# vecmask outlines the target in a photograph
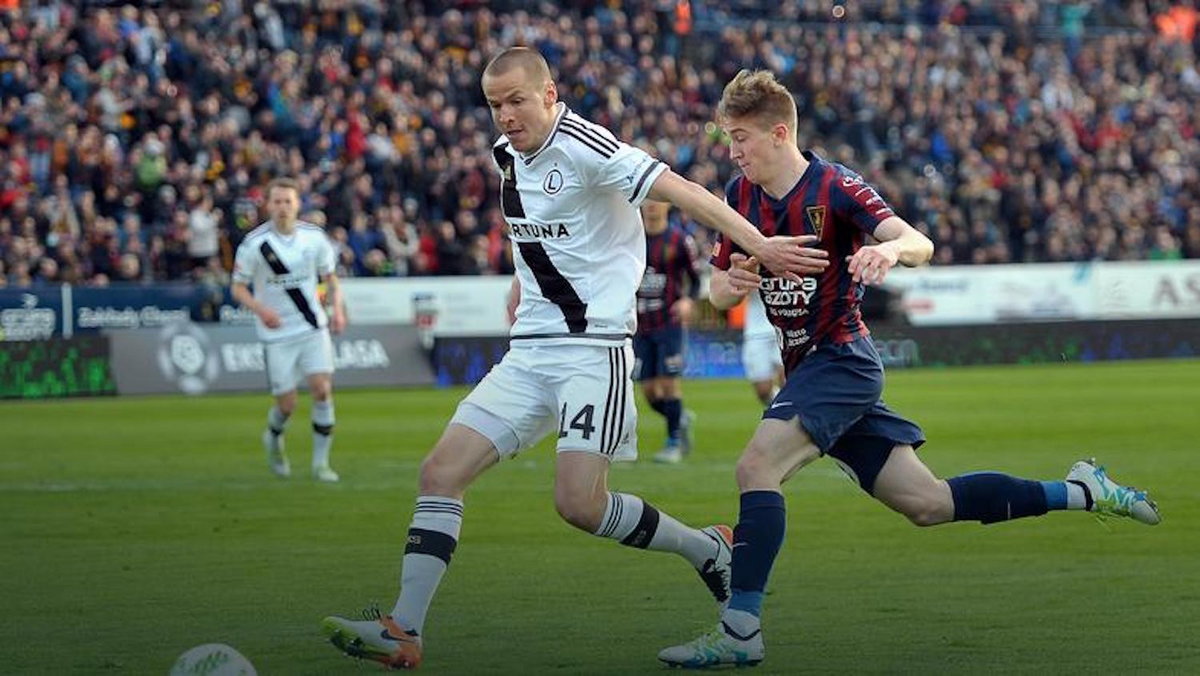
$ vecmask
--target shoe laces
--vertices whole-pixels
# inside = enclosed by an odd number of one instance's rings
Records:
[[[719,659],[731,651],[730,641],[733,640],[718,626],[693,640],[690,644],[695,654],[707,659]]]
[[[380,609],[377,601],[372,601],[370,604],[359,612],[361,619],[368,621],[381,621],[384,615]]]
[[[702,569],[698,571],[699,575],[714,597],[719,603],[723,603],[728,600],[728,572],[717,568],[716,563],[716,559],[708,559],[705,563]]]

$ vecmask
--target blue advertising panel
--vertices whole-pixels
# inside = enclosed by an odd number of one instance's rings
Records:
[[[58,286],[40,286],[23,288],[0,288],[0,341],[12,341],[45,340],[62,334],[64,287]],[[69,286],[65,292],[69,295]]]
[[[0,289],[0,340],[41,340],[118,329],[158,328],[183,320],[195,322],[216,322],[227,325],[244,325],[253,323],[254,317],[250,312],[237,306],[227,288],[183,283],[169,284],[115,284],[105,287],[40,286],[17,289]]]

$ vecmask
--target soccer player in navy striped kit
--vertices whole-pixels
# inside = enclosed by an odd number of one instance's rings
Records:
[[[1071,509],[1129,517],[1150,525],[1159,523],[1157,508],[1145,493],[1116,484],[1092,461],[1075,462],[1064,481],[1032,481],[990,471],[938,479],[914,452],[926,440],[920,427],[888,408],[882,401],[883,369],[859,310],[864,284],[880,284],[894,265],[923,266],[932,256],[933,244],[894,212],[874,188],[850,170],[797,147],[797,118],[793,96],[767,71],[742,71],[726,86],[718,110],[719,121],[731,140],[729,155],[743,173],[727,187],[727,202],[768,235],[808,236],[829,252],[829,267],[798,282],[765,272],[735,244],[723,240],[712,258],[711,300],[719,309],[734,305],[757,290],[778,333],[787,377],[738,462],[736,476],[741,493],[739,521],[735,529],[730,601],[715,629],[690,642],[662,650],[658,658],[669,665],[695,668],[758,664],[765,654],[760,618],[764,587],[785,535],[785,507],[780,485],[808,463],[828,454],[870,495],[920,527],[970,519],[985,524]]]
[[[645,235],[638,207],[647,198],[673,203],[701,222],[764,257],[763,266],[793,279],[815,270],[826,255],[794,238],[765,236],[705,188],[687,180],[641,150],[620,141],[607,130],[573,113],[560,101],[545,58],[532,49],[517,47],[502,52],[483,70],[482,87],[500,135],[492,148],[502,210],[512,236],[516,273],[507,308],[513,322],[509,352],[461,402],[444,433],[421,465],[418,496],[402,562],[400,594],[390,614],[362,620],[330,616],[321,625],[333,644],[346,653],[397,668],[415,668],[423,661],[425,616],[458,543],[467,488],[487,469],[552,435],[556,440],[554,499],[557,511],[567,523],[586,532],[633,548],[675,553],[696,570],[718,603],[728,600],[729,527],[690,528],[635,495],[608,490],[609,463],[636,455],[636,408],[633,404],[631,337],[636,325],[635,294],[645,266]]]
[[[644,393],[650,407],[666,419],[667,432],[665,446],[653,457],[656,462],[677,463],[691,451],[693,414],[684,408],[682,400],[682,375],[685,365],[686,328],[693,313],[700,288],[697,270],[698,256],[695,241],[680,224],[669,220],[670,204],[647,199],[641,207],[646,233],[646,269],[637,293],[637,332],[634,337],[635,371],[634,378],[642,383]]]

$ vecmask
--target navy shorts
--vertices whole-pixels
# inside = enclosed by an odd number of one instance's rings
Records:
[[[682,327],[675,326],[639,333],[634,336],[633,343],[636,367],[634,373],[634,380],[639,381],[659,377],[677,377],[682,375],[684,368],[684,331]]]
[[[888,408],[881,399],[884,381],[884,372],[880,358],[870,338],[862,337],[845,344],[821,344],[789,374],[781,390],[764,413],[762,417],[789,420],[798,417],[799,423],[823,454],[829,454],[851,468],[864,489],[870,492],[876,475],[886,460],[892,446],[904,444],[918,447],[926,440],[919,426]]]

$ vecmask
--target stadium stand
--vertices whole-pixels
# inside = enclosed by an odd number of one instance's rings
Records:
[[[837,18],[819,1],[466,2],[428,4],[371,0],[191,1],[131,4],[40,1],[0,4],[0,286],[187,279],[223,285],[240,235],[261,220],[262,185],[278,174],[296,175],[305,187],[308,218],[324,224],[340,248],[340,274],[358,276],[491,274],[511,272],[511,257],[496,204],[487,152],[493,133],[477,78],[489,55],[514,42],[539,47],[557,71],[561,95],[576,111],[655,151],[693,179],[720,190],[731,171],[711,111],[724,82],[740,68],[771,68],[799,97],[802,143],[863,170],[902,214],[938,242],[937,264],[1200,258],[1200,83],[1194,3],[1103,0],[1089,2],[882,0],[847,3]]]

